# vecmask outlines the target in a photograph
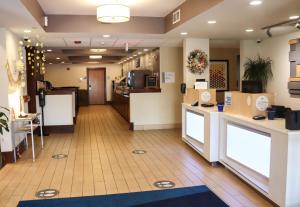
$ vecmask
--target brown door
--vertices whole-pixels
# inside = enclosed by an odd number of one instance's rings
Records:
[[[89,104],[94,105],[106,104],[106,69],[104,68],[96,68],[94,69],[87,69],[88,82],[89,100]]]

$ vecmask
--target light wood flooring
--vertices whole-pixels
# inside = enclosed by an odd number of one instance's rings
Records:
[[[158,180],[170,180],[176,183],[176,187],[206,185],[229,205],[235,207],[272,206],[258,194],[223,167],[213,168],[196,153],[181,141],[181,130],[161,130],[132,132],[128,130],[128,124],[109,106],[92,106],[80,109],[78,120],[74,134],[51,134],[45,141],[45,149],[37,149],[37,158],[34,164],[31,159],[31,149],[27,150],[17,163],[7,165],[0,170],[0,206],[15,207],[20,200],[26,200],[37,199],[34,194],[40,189],[53,188],[59,190],[59,197],[71,197],[110,194],[155,190],[153,183]],[[52,159],[53,154],[69,154],[67,159],[58,160]],[[136,155],[131,152],[136,149],[142,149],[148,152],[143,155]]]

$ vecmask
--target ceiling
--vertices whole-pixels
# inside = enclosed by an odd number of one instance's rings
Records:
[[[24,29],[32,28],[36,28],[36,30],[40,29],[40,25],[35,20],[32,16],[25,8],[22,3],[18,0],[8,0],[10,1],[4,0],[0,0],[0,27],[7,28],[8,28],[12,31],[21,35]]]
[[[266,32],[261,30],[261,28],[281,22],[289,20],[289,16],[296,15],[300,15],[300,0],[263,0],[263,4],[256,6],[250,6],[249,4],[250,0],[225,0],[209,10],[167,33],[167,36],[172,37],[177,36],[180,32],[184,31],[188,32],[190,37],[198,37],[216,39],[246,39],[265,38],[267,37]],[[274,36],[295,31],[298,30],[292,27],[281,27],[271,30]],[[210,20],[214,20],[218,23],[211,25],[206,23]],[[256,30],[251,33],[246,33],[245,30],[249,28]]]
[[[169,13],[175,8],[186,0],[169,0],[165,1],[159,0],[62,0],[38,0],[42,8],[46,14],[50,14],[79,15],[96,15],[96,6],[103,4],[107,4],[117,2],[129,6],[131,9],[131,16],[138,16],[161,17],[165,17]]]
[[[76,48],[51,48],[51,50],[53,51],[47,51],[45,55],[46,55],[46,59],[48,64],[69,64],[92,63],[104,63],[108,64],[113,63],[117,63],[124,58],[130,55],[130,54],[137,53],[137,49],[130,49],[126,51],[122,48],[107,48],[103,49],[97,48],[90,49]],[[101,59],[92,59],[88,56],[93,55],[101,56]]]
[[[165,34],[147,34],[125,33],[121,34],[117,32],[110,34],[111,38],[103,38],[104,31],[99,31],[99,34],[95,33],[48,33],[44,32],[33,17],[29,13],[19,0],[0,0],[0,27],[6,27],[20,35],[24,36],[23,30],[28,28],[32,30],[31,36],[33,37],[39,34],[45,42],[45,46],[55,50],[57,54],[53,53],[53,57],[49,56],[49,60],[55,62],[56,55],[62,55],[63,60],[56,61],[77,62],[61,50],[63,49],[84,49],[95,48],[120,49],[115,53],[119,54],[123,51],[127,42],[130,49],[147,48],[152,48],[164,46],[174,47],[175,46],[182,46],[182,40],[185,38],[212,38],[211,47],[239,47],[239,40],[244,39],[262,39],[267,38],[266,32],[260,29],[263,27],[287,20],[290,15],[300,15],[300,0],[263,0],[263,4],[258,6],[249,6],[250,0],[226,0],[205,12]],[[102,0],[38,0],[46,14],[90,14],[95,15],[95,9],[98,4],[107,3]],[[166,1],[156,0],[118,0],[129,5],[132,9],[133,15],[140,16],[145,16],[162,17],[171,11],[185,0],[170,0]],[[280,34],[289,33],[298,30],[292,27],[279,27],[270,31],[275,36]],[[116,61],[115,56],[112,58],[103,58],[103,61]],[[209,20],[217,20],[216,24],[211,25],[206,22]],[[74,55],[78,58],[87,61],[87,53],[83,59],[81,55]],[[251,34],[244,31],[249,28],[255,29]],[[188,36],[181,36],[180,32],[188,32]],[[77,40],[81,41],[81,44],[73,44]],[[124,56],[118,56],[118,59]]]

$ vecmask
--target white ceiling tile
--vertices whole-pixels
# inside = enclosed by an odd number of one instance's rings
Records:
[[[66,46],[65,42],[63,38],[45,38],[44,43],[45,46],[50,47],[64,47]]]
[[[104,38],[93,38],[91,41],[91,47],[113,47],[115,42],[118,40],[114,38],[108,38],[110,39]]]

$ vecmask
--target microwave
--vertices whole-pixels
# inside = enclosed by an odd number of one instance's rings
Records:
[[[146,76],[146,81],[145,81],[146,83],[146,87],[149,88],[157,88],[158,86],[158,77],[156,76]]]

